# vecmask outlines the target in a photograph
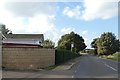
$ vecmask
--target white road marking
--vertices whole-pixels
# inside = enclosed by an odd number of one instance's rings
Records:
[[[116,71],[118,70],[106,64],[105,65],[115,71]]]
[[[71,77],[74,78],[74,76]]]
[[[102,63],[107,64],[105,62]]]

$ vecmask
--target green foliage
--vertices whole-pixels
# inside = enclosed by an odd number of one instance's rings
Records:
[[[120,52],[117,52],[111,55],[107,55],[109,56],[106,55],[102,55],[98,57],[102,58],[109,59],[117,61],[120,61]]]
[[[79,35],[74,33],[74,32],[69,33],[71,34],[66,34],[62,36],[60,40],[58,42],[58,48],[61,49],[71,50],[71,45],[73,42],[74,46],[72,49],[73,52],[77,52],[78,53],[80,51],[85,49],[86,47],[85,42],[84,44],[84,39]]]
[[[97,41],[97,50],[99,55],[109,55],[114,53],[119,50],[119,40],[116,39],[115,35],[109,32],[105,33],[103,33],[99,39],[97,39],[96,43]]]
[[[100,38],[97,38],[93,39],[93,42],[91,42],[91,47],[94,48],[93,54],[95,55],[99,54],[97,52],[97,40]]]
[[[61,49],[57,49],[55,52],[55,64],[60,64],[65,62],[76,57],[80,56],[80,54],[74,53],[70,51]]]
[[[93,54],[94,56],[95,50],[94,49],[90,49],[86,51],[86,53],[91,54]]]
[[[55,44],[50,40],[48,39],[44,41],[44,43],[43,47],[46,48],[54,48]]]
[[[116,52],[116,53],[112,55],[114,56],[112,60],[116,60],[120,62],[120,52]]]
[[[84,50],[80,51],[80,53],[86,53],[86,52],[85,48]]]
[[[114,34],[110,32],[105,32],[107,33],[103,33],[100,37],[101,38],[98,38],[94,39],[92,43],[91,42],[91,47],[95,49],[97,54],[100,55],[110,55],[118,51],[119,51],[119,40],[117,40],[115,35]]]
[[[93,42],[91,42],[91,47],[93,48],[97,48],[97,43],[96,42],[98,38],[93,39]]]
[[[2,34],[12,34],[12,31],[7,28],[6,27],[4,24],[0,24],[0,30]]]

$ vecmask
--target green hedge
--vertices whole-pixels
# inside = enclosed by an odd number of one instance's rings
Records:
[[[77,54],[67,50],[57,49],[55,52],[55,64],[60,64],[65,62],[76,57],[80,56],[80,54]]]

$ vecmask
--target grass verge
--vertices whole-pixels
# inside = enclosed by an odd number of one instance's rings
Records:
[[[120,62],[120,52],[117,52],[111,55],[105,56],[107,55],[98,56],[101,58],[109,59]]]

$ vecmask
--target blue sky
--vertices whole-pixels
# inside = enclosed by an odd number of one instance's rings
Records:
[[[73,9],[75,9],[76,6],[78,6],[82,7],[82,10],[84,10],[83,6],[83,2],[77,3],[79,2],[73,2],[75,3],[71,2],[73,3],[58,3],[59,9],[57,13],[56,11],[57,15],[59,15],[56,20],[55,23],[59,29],[60,28],[66,26],[66,27],[70,27],[77,33],[82,36],[86,39],[86,43],[88,44],[88,49],[90,46],[91,40],[93,40],[95,38],[99,37],[102,33],[107,32],[111,32],[115,34],[117,37],[118,35],[118,17],[116,16],[106,19],[100,19],[100,18],[88,21],[80,19],[71,18],[64,15],[62,15],[61,11],[62,13],[62,11],[65,7],[69,7]],[[107,2],[107,4],[111,4],[111,2]]]
[[[109,1],[99,0],[83,0],[80,2],[46,2],[48,3],[42,2],[38,2],[40,1],[34,2],[24,2],[20,1],[16,2],[7,2],[7,0],[0,2],[0,23],[1,23],[5,24],[7,28],[11,29],[14,32],[12,33],[25,34],[44,34],[45,39],[50,39],[56,43],[57,46],[57,41],[59,40],[62,35],[69,33],[73,30],[76,34],[77,33],[85,39],[85,42],[88,47],[86,48],[90,48],[90,44],[93,39],[99,37],[102,33],[107,32],[111,32],[115,34],[117,37],[118,33],[118,9],[117,0],[111,0],[111,2],[108,0]]]

